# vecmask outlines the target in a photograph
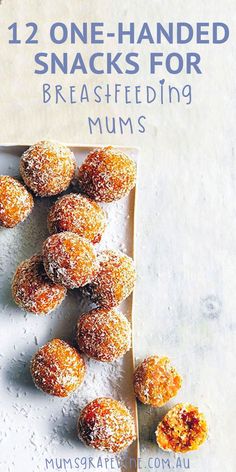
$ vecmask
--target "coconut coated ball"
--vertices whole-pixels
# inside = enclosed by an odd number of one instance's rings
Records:
[[[106,226],[106,213],[96,202],[82,195],[76,194],[70,194],[62,197],[57,200],[50,210],[48,217],[48,228],[50,234],[66,231],[71,231],[89,240],[93,243],[99,243]]]
[[[80,350],[89,356],[99,361],[106,362],[111,362],[118,358],[122,357],[131,347],[131,329],[130,324],[124,315],[115,309],[95,309],[81,316],[77,325],[76,340]]]
[[[43,246],[43,259],[45,270],[49,278],[55,282],[72,289],[81,287],[92,281],[96,274],[98,269],[96,254],[93,245],[87,240],[71,232],[62,232],[48,237]]]
[[[136,438],[134,420],[126,407],[122,402],[109,398],[98,398],[87,405],[82,411],[78,421],[78,434],[80,439],[88,446],[104,451],[114,453],[119,452],[127,448]]]
[[[187,403],[179,403],[172,408],[165,416],[158,426],[156,432],[156,440],[159,447],[165,450],[169,450],[180,453],[185,453],[193,450],[197,450],[202,443],[207,439],[207,424],[204,416],[197,407]]]
[[[3,175],[0,178],[0,226],[8,228],[12,228],[21,222],[25,220],[30,213],[34,205],[33,199],[31,194],[27,190],[19,181],[9,176]]]
[[[155,407],[160,407],[164,405],[172,398],[176,395],[182,384],[182,379],[167,357],[150,356],[138,365],[134,373],[134,390],[137,397],[142,403],[151,405]]]
[[[13,278],[12,285],[12,292],[13,298],[16,304],[26,311],[36,314],[43,315],[47,314],[59,306],[63,300],[66,294],[66,289],[61,285],[53,283],[47,276],[43,265],[42,256],[40,255],[36,255],[21,263],[18,267]]]
[[[105,250],[98,255],[98,260],[99,266],[97,275],[88,289],[89,289],[93,300],[101,307],[111,308],[118,305],[131,294],[134,288],[136,277],[136,273],[133,261],[130,257],[119,251]]]
[[[69,395],[79,387],[83,381],[85,376],[85,365],[83,360],[77,351],[64,341],[59,339],[53,339],[38,350],[31,361],[31,374],[34,382],[37,387],[44,392],[59,397],[65,397]]]
[[[96,200],[102,202],[111,202],[115,200],[118,200],[127,195],[135,185],[136,181],[136,164],[132,159],[122,152],[111,147],[105,147],[105,148],[94,150],[89,154],[79,169],[78,174],[78,178],[79,186],[84,193]]]
[[[49,141],[42,141],[33,145],[23,153],[20,163],[20,169],[21,175],[26,185],[38,196],[45,197],[59,194],[68,188],[74,176],[76,163],[74,155],[69,148],[61,144]]]

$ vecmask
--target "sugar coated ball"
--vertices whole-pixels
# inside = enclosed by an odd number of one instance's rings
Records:
[[[130,349],[131,343],[131,331],[130,324],[124,315],[115,309],[95,309],[81,316],[77,325],[76,340],[80,350],[89,356],[99,361],[106,362],[111,362],[125,354]]]
[[[75,173],[75,159],[74,155],[69,148],[61,144],[49,141],[42,141],[33,145],[23,153],[20,163],[20,169],[21,175],[26,185],[38,196],[45,197],[59,194],[68,188]]]
[[[136,166],[134,161],[124,153],[111,147],[107,147],[102,149],[97,149],[89,154],[79,169],[78,176],[78,180],[81,190],[95,200],[103,202],[111,202],[119,199],[127,195],[135,185],[136,179]]]
[[[204,415],[200,413],[198,408],[188,403],[179,403],[172,408],[165,416],[157,427],[156,436],[157,443],[159,447],[165,450],[170,450],[179,453],[185,453],[193,450],[197,450],[202,443],[207,439],[207,424]]]
[[[37,387],[44,392],[59,397],[65,397],[69,395],[79,387],[83,381],[85,376],[85,365],[83,359],[75,349],[65,342],[59,339],[53,339],[38,350],[31,361],[31,374],[34,382]]]
[[[12,285],[12,293],[15,303],[26,311],[37,314],[44,315],[50,312],[60,305],[66,294],[66,289],[61,285],[53,283],[47,276],[43,265],[42,256],[36,255],[21,263],[18,267],[13,278]]]
[[[27,190],[19,181],[9,176],[3,175],[0,178],[0,225],[7,228],[11,228],[15,226],[19,223],[25,220],[31,211],[34,205],[33,199],[31,194]]]
[[[182,384],[182,379],[167,357],[150,356],[138,365],[134,373],[134,390],[137,397],[142,403],[151,405],[157,407],[161,407],[176,395]]]
[[[97,243],[100,241],[106,226],[106,213],[96,202],[82,195],[76,194],[69,194],[58,199],[52,207],[48,216],[48,227],[50,234],[66,231],[71,231],[89,240],[93,243]]]
[[[89,288],[92,298],[99,306],[110,308],[119,305],[123,300],[127,298],[134,288],[136,276],[133,260],[128,256],[119,251],[105,250],[98,255],[98,260],[99,266],[97,275],[93,281]]]
[[[68,288],[79,288],[92,281],[96,274],[98,269],[97,260],[93,245],[87,240],[71,232],[62,232],[48,237],[43,246],[43,259],[46,272],[49,278],[55,282],[63,285]]]
[[[123,403],[110,398],[98,398],[87,405],[82,411],[78,421],[78,434],[80,439],[88,446],[101,450],[114,453],[119,452],[127,448],[136,438],[134,421],[129,411]]]

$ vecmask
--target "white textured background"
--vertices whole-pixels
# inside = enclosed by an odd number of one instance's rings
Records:
[[[236,297],[236,205],[235,124],[236,120],[235,11],[235,0],[208,1],[144,0],[135,1],[93,0],[68,1],[56,0],[33,1],[3,0],[0,10],[0,51],[1,59],[0,82],[1,123],[0,138],[1,143],[25,143],[48,137],[72,143],[85,142],[117,143],[140,146],[141,152],[139,171],[136,245],[137,249],[138,281],[135,314],[136,319],[135,340],[137,359],[152,353],[169,355],[182,372],[184,379],[183,387],[177,398],[197,403],[206,412],[210,427],[209,441],[197,452],[189,455],[192,472],[234,472],[233,456],[235,429],[235,362],[234,358]],[[108,115],[144,114],[148,116],[148,132],[142,135],[90,136],[84,117],[88,112],[101,113],[100,107],[74,105],[44,106],[40,104],[39,89],[44,79],[32,76],[34,46],[14,48],[7,45],[7,26],[15,20],[23,22],[36,21],[42,24],[41,49],[49,48],[44,32],[52,21],[105,21],[112,27],[116,21],[154,22],[159,21],[223,21],[229,24],[231,36],[227,44],[216,47],[206,45],[199,47],[202,57],[203,75],[189,78],[183,75],[174,79],[176,84],[184,84],[190,80],[193,88],[193,102],[191,106],[175,105],[161,107],[157,105],[120,107],[109,106],[101,112]],[[140,407],[140,424],[142,456],[170,457],[159,452],[153,441],[153,433],[158,419],[166,409],[156,410]],[[147,75],[136,78],[118,77],[120,83],[139,82],[152,84]],[[59,76],[54,81],[74,85],[75,78]],[[85,80],[93,85],[101,79],[90,76]],[[139,46],[140,53],[151,50],[149,46]],[[89,55],[92,47],[82,47],[83,53]],[[161,77],[173,83],[173,78],[163,73]],[[167,52],[169,47],[163,46],[162,51]]]

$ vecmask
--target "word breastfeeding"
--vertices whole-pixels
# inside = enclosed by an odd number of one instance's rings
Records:
[[[138,114],[138,107],[135,116],[129,114],[130,105],[143,105],[148,106],[152,104],[163,105],[176,105],[181,104],[186,105],[190,105],[192,101],[192,89],[190,83],[177,87],[171,84],[166,83],[164,77],[155,84],[149,85],[138,85],[134,84],[126,85],[118,83],[111,83],[98,84],[93,87],[85,83],[67,86],[59,84],[54,85],[45,82],[42,87],[42,100],[44,104],[76,104],[85,105],[89,103],[101,105],[102,114],[93,114],[87,117],[87,123],[90,134],[123,134],[145,133],[147,124],[146,115]],[[127,107],[124,115],[115,114],[117,116],[104,115],[104,110],[108,110],[107,105],[122,105]]]
[[[229,28],[224,22],[198,22],[192,25],[186,22],[168,23],[164,25],[158,22],[153,24],[145,23],[139,26],[132,22],[127,25],[121,22],[117,23],[112,31],[107,30],[107,25],[101,22],[95,22],[78,24],[74,22],[67,24],[60,22],[55,22],[49,26],[47,33],[49,41],[55,45],[78,45],[81,49],[75,51],[71,49],[70,52],[56,52],[38,51],[34,57],[35,67],[34,74],[55,74],[59,73],[66,74],[137,74],[142,66],[138,45],[156,45],[169,44],[175,46],[186,44],[210,44],[219,45],[225,43],[229,37]],[[189,74],[202,74],[200,63],[201,57],[198,51],[182,52],[178,49],[165,53],[155,49],[149,52],[149,75],[157,74],[162,67],[170,74],[178,74],[182,72]],[[9,28],[11,36],[9,40],[9,44],[38,44],[41,37],[38,25],[32,21],[26,24],[23,31],[15,21]],[[95,50],[89,55],[83,45],[99,45],[111,42],[113,46],[112,52]],[[137,51],[114,51],[114,42],[117,46],[124,45],[136,45]]]

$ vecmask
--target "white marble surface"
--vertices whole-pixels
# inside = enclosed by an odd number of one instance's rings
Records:
[[[146,355],[155,353],[167,355],[173,360],[183,376],[183,386],[176,398],[163,408],[155,410],[147,407],[140,406],[140,431],[143,456],[156,455],[161,458],[170,458],[172,466],[176,464],[173,456],[159,451],[153,441],[153,432],[159,419],[167,409],[177,401],[188,401],[198,405],[206,414],[209,425],[209,439],[198,452],[189,454],[191,470],[198,472],[205,470],[212,472],[234,472],[233,444],[235,413],[235,322],[236,301],[235,297],[236,237],[235,173],[236,169],[233,150],[222,154],[217,150],[212,158],[201,151],[200,155],[196,150],[190,154],[185,150],[178,148],[178,152],[174,151],[153,153],[150,166],[145,168],[145,156],[141,159],[142,173],[137,202],[137,214],[138,228],[137,233],[138,269],[139,277],[137,291],[135,343],[137,357],[141,358]],[[155,165],[155,176],[149,169]],[[148,198],[149,204],[148,209],[143,202]]]
[[[236,261],[236,244],[234,238],[235,214],[234,187],[231,180],[235,170],[233,156],[226,166],[224,161],[210,163],[198,157],[196,163],[185,161],[184,157],[174,157],[177,161],[173,169],[168,155],[161,161],[160,155],[158,172],[147,176],[150,185],[148,197],[139,174],[146,170],[140,161],[137,197],[136,232],[136,259],[138,279],[135,297],[135,352],[137,361],[150,354],[169,355],[184,378],[183,386],[176,398],[160,409],[139,405],[139,418],[142,467],[155,470],[188,466],[195,472],[202,472],[207,464],[207,470],[219,472],[233,470],[232,446],[228,435],[234,424],[234,350],[235,332],[234,309],[234,273]],[[26,316],[10,302],[9,285],[11,274],[18,262],[38,250],[47,233],[44,223],[38,231],[33,221],[45,221],[48,203],[37,201],[36,212],[19,230],[1,230],[1,292],[2,316],[1,341],[3,390],[2,405],[5,411],[2,417],[2,443],[5,453],[0,458],[10,472],[19,472],[19,453],[31,472],[44,470],[44,457],[58,457],[75,458],[82,451],[75,438],[74,422],[77,411],[83,403],[100,393],[101,386],[105,394],[111,391],[132,404],[129,389],[122,387],[122,370],[107,372],[108,383],[100,384],[102,372],[98,365],[94,366],[79,400],[65,402],[64,411],[58,402],[40,394],[32,388],[27,366],[32,353],[51,336],[59,335],[69,339],[78,310],[78,306],[71,296],[55,316],[51,315],[49,320],[36,318],[32,315]],[[178,401],[192,402],[198,405],[206,415],[209,425],[209,438],[199,451],[185,456],[185,464],[181,456],[159,451],[154,440],[154,432],[157,424],[167,410]],[[108,241],[120,248],[126,233],[130,238],[129,225],[125,227],[121,216],[122,235],[112,234],[117,221],[117,213],[122,216],[124,200],[110,212],[111,231],[105,236],[105,245]],[[2,171],[17,176],[17,160],[9,154],[2,162]],[[74,315],[64,319],[65,309]],[[10,460],[8,453],[13,441],[14,445]],[[22,453],[22,442],[18,440],[20,435],[24,444]],[[85,451],[85,456],[91,456],[90,452]],[[147,198],[149,211],[146,206]]]

